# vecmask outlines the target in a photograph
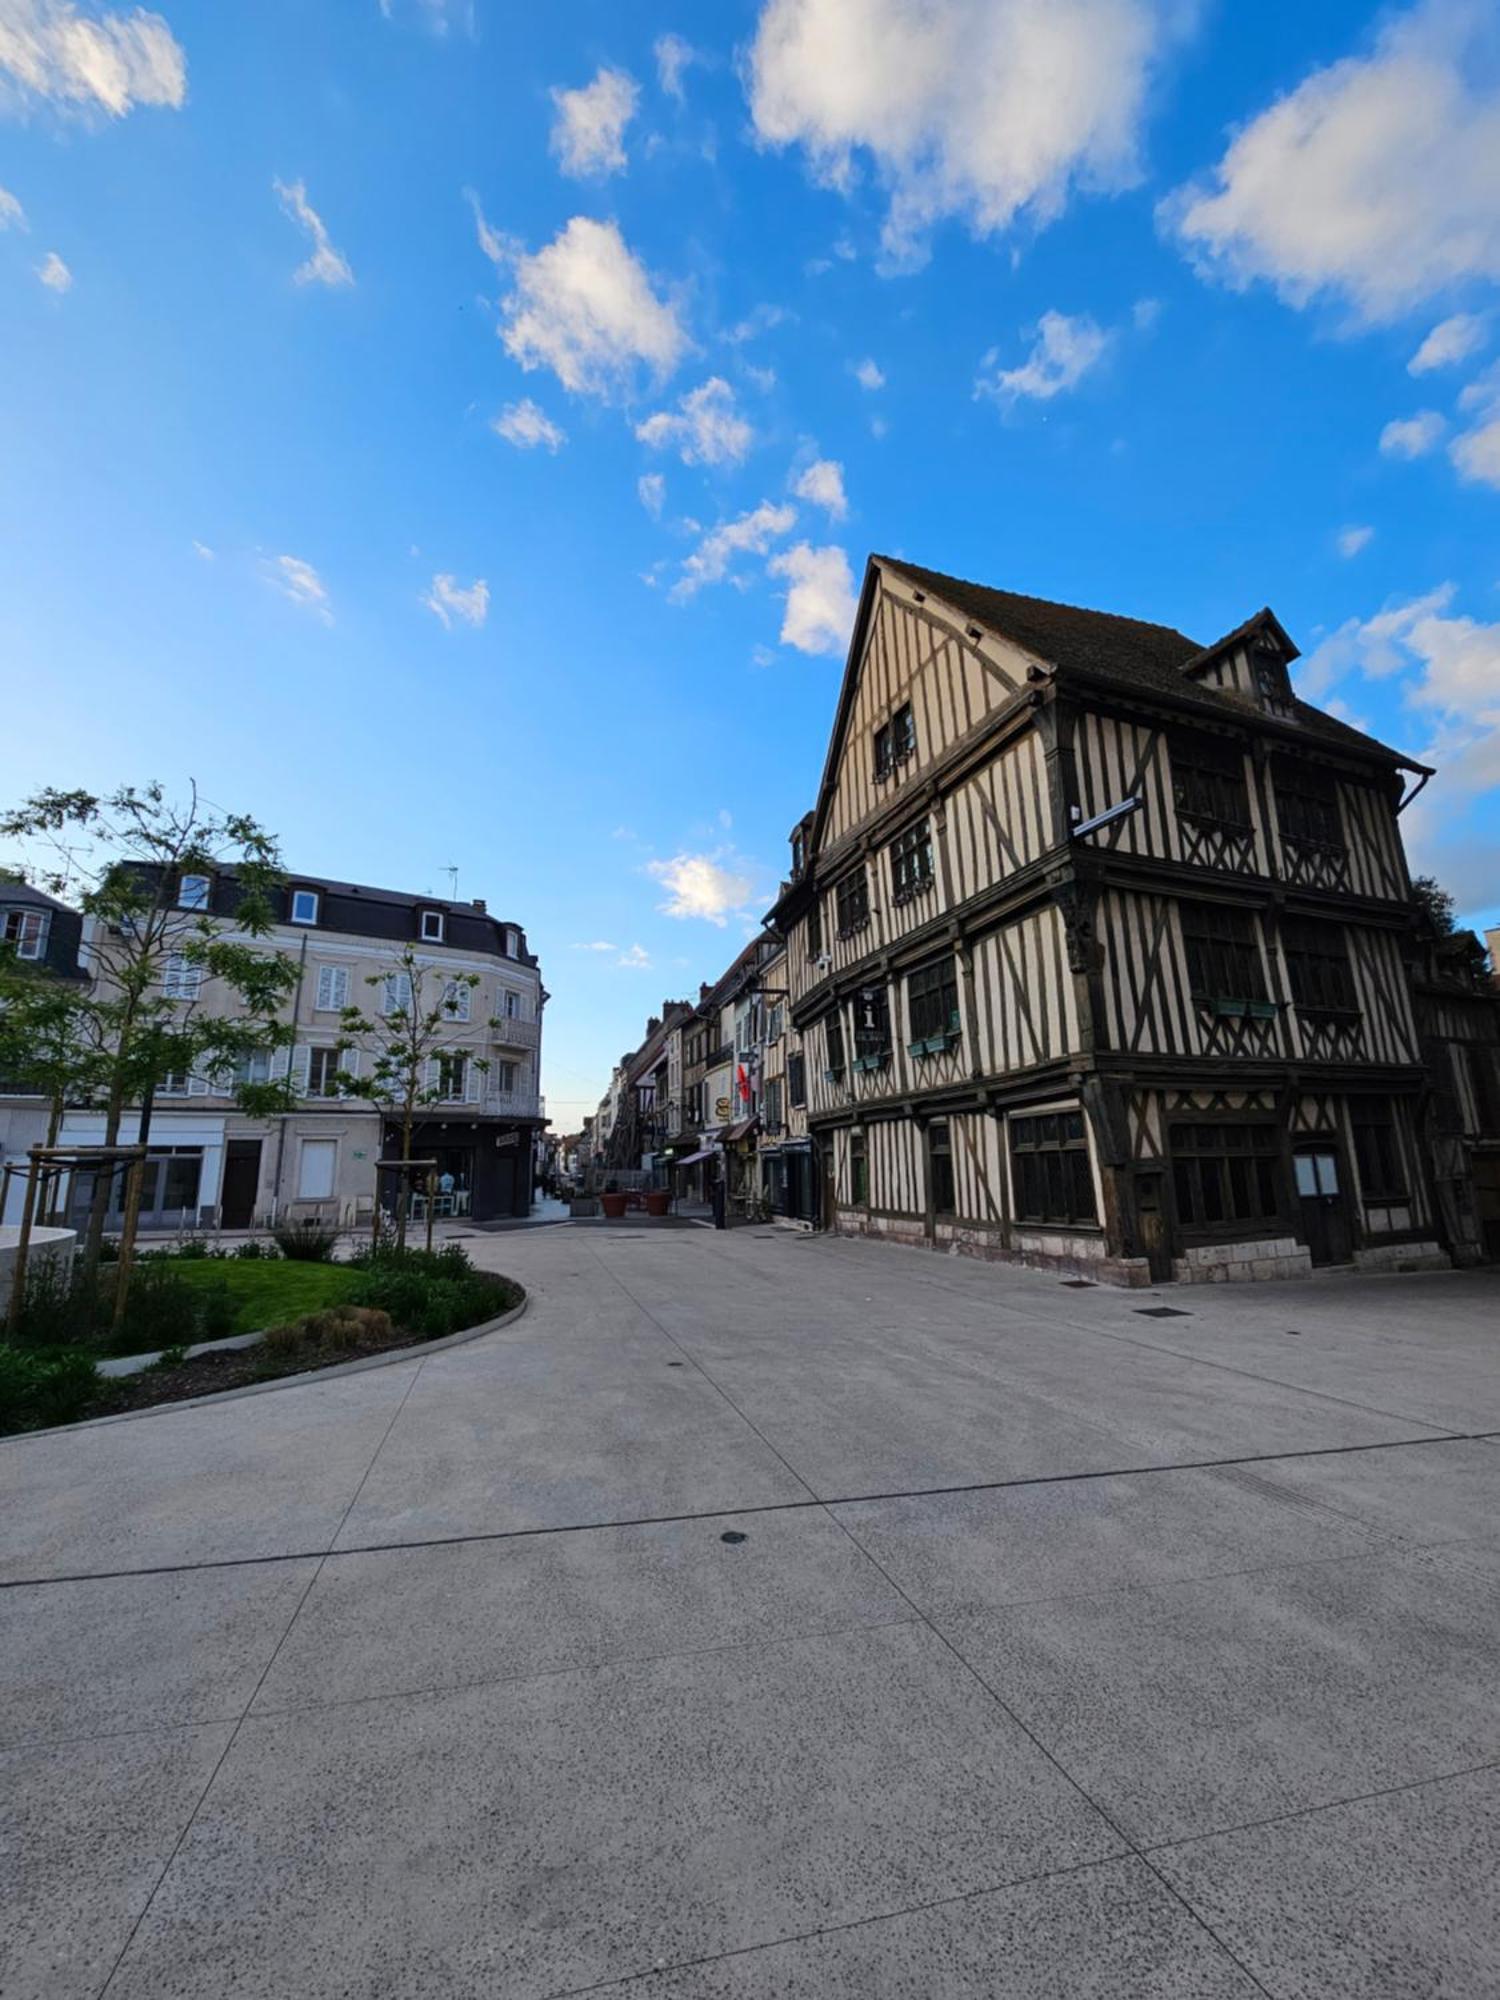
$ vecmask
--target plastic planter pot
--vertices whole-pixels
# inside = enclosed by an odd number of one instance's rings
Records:
[[[627,1205],[627,1196],[622,1192],[603,1193],[600,1198],[602,1210],[606,1219],[613,1220],[623,1219]]]
[[[667,1189],[653,1189],[647,1191],[645,1198],[646,1214],[651,1217],[663,1217],[668,1214],[670,1197]]]

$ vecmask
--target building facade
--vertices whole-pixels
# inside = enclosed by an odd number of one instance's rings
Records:
[[[1130,1283],[1293,1274],[1327,1262],[1409,1268],[1465,1254],[1430,1169],[1437,1112],[1414,990],[1417,929],[1398,813],[1430,772],[1295,697],[1288,670],[1297,650],[1269,610],[1205,648],[1172,629],[997,591],[882,557],[869,562],[816,809],[793,834],[791,877],[771,916],[784,938],[789,1020],[801,1037],[822,1219],[839,1230],[1041,1264]]]
[[[480,1221],[525,1215],[531,1204],[537,1138],[545,1122],[538,1083],[545,990],[521,926],[491,918],[482,902],[460,902],[296,875],[281,888],[278,920],[262,938],[238,934],[239,943],[286,954],[298,968],[295,989],[281,1016],[296,1031],[292,1046],[245,1063],[242,1081],[290,1080],[297,1108],[274,1118],[255,1118],[237,1109],[232,1078],[188,1075],[162,1078],[151,1110],[143,1228],[243,1227],[306,1217],[358,1226],[372,1220],[378,1186],[389,1201],[397,1178],[377,1174],[377,1163],[400,1154],[399,1120],[390,1105],[348,1095],[348,1082],[370,1072],[377,1042],[358,1035],[343,1049],[345,1007],[373,1017],[414,1003],[402,954],[416,953],[420,1011],[449,995],[452,1017],[428,1066],[412,1139],[413,1157],[437,1160],[436,1174],[452,1183],[443,1212]],[[231,870],[218,876],[185,876],[176,891],[186,936],[203,915],[232,928],[237,894]],[[190,963],[167,960],[163,990],[184,1005],[222,1016],[238,1011],[234,995]],[[104,1115],[75,1108],[63,1120],[63,1144],[102,1143]],[[86,1213],[91,1189],[82,1175],[73,1187],[72,1212]],[[121,1124],[120,1143],[134,1143],[140,1128],[137,1110]],[[90,966],[90,920],[84,920],[79,948],[85,974]]]

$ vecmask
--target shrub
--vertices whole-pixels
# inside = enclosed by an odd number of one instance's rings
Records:
[[[279,1357],[286,1357],[299,1352],[307,1343],[308,1334],[306,1318],[268,1328],[261,1336],[260,1346],[268,1354]]]
[[[221,1281],[198,1290],[198,1340],[212,1341],[230,1337],[236,1330],[238,1313],[235,1299]]]
[[[209,1247],[200,1237],[188,1237],[178,1241],[174,1246],[173,1254],[183,1260],[202,1260],[212,1254]]]
[[[258,1239],[248,1239],[228,1252],[229,1257],[239,1260],[254,1260],[265,1259],[274,1260],[280,1254],[273,1243],[264,1243]]]
[[[430,1339],[441,1338],[495,1317],[517,1302],[520,1292],[506,1280],[476,1271],[460,1245],[450,1243],[441,1251],[374,1252],[357,1261],[363,1272],[352,1297],[359,1304],[384,1310],[396,1326]]]
[[[36,1429],[72,1422],[84,1414],[98,1392],[98,1376],[93,1358],[75,1349],[41,1353],[0,1346],[0,1433]]]
[[[22,1310],[17,1324],[9,1330],[9,1339],[18,1348],[34,1349],[86,1345],[94,1341],[107,1323],[107,1308],[98,1286],[79,1273],[65,1257],[39,1256],[28,1265],[25,1278]]]
[[[208,1294],[188,1284],[164,1262],[142,1261],[131,1274],[120,1332],[109,1341],[118,1353],[139,1353],[193,1344],[198,1338],[203,1305]]]
[[[177,1367],[183,1364],[188,1356],[188,1349],[182,1345],[161,1350],[152,1364],[153,1369],[165,1370]]]
[[[330,1261],[339,1233],[337,1229],[308,1218],[291,1225],[278,1226],[273,1232],[275,1242],[281,1254],[291,1260],[322,1262]]]

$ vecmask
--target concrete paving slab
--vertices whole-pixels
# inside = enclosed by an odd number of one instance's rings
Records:
[[[862,1918],[1118,1854],[1118,1839],[925,1627],[894,1627],[511,1682],[462,1692],[247,1719],[111,1988],[111,2000],[171,2000],[225,1990],[225,1950],[232,1949],[235,2000],[315,2000],[352,1993],[541,1996]]]
[[[303,1552],[327,1547],[370,1464],[417,1366],[413,1364],[208,1407],[162,1412],[135,1422],[0,1441],[0,1579],[39,1578]]]
[[[1336,1510],[1374,1530],[1410,1544],[1431,1545],[1472,1540],[1500,1542],[1500,1454],[1484,1439],[1410,1445],[1397,1450],[1358,1451],[1275,1462],[1256,1467],[1253,1476],[1264,1489]]]
[[[1277,2000],[1478,2000],[1500,1989],[1500,1772],[1489,1768],[1155,1852],[1153,1862]]]
[[[1259,1487],[1239,1472],[1189,1470],[1067,1481],[947,1495],[929,1495],[840,1506],[834,1515],[922,1611],[941,1619],[1024,1602],[1139,1588],[1277,1564],[1369,1552],[1390,1543],[1352,1520]]]
[[[1074,1598],[940,1621],[942,1630],[1009,1707],[1129,1836],[1141,1844],[1176,1840],[1468,1767],[1500,1754],[1500,1593],[1483,1589],[1457,1553],[1352,1557],[1130,1593]]]
[[[230,1724],[206,1728],[143,1732],[73,1744],[34,1743],[0,1752],[0,1795],[3,1799],[6,1836],[0,1851],[0,1991],[7,2000],[94,2000],[126,1944],[232,1733]]]
[[[0,1592],[0,1744],[38,1737],[83,1737],[110,1732],[239,1719],[294,1616],[317,1565],[309,1560],[14,1587]]]
[[[327,1561],[255,1701],[255,1711],[301,1707],[403,1692],[454,1687],[509,1677],[910,1619],[910,1606],[825,1513],[810,1510],[721,1517],[662,1525],[334,1556]],[[746,1538],[726,1545],[724,1532]]]
[[[1231,2000],[1259,2000],[1260,1991],[1143,1862],[1117,1861],[807,1938],[595,1990],[594,2000],[997,2000]]]

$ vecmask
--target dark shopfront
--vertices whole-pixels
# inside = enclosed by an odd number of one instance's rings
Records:
[[[765,1196],[775,1216],[812,1226],[818,1222],[818,1196],[815,1157],[811,1140],[787,1142],[778,1148],[762,1151]]]
[[[437,1160],[436,1175],[452,1174],[455,1195],[468,1198],[455,1204],[456,1217],[484,1221],[526,1216],[531,1211],[532,1191],[533,1125],[479,1125],[459,1121],[418,1121],[412,1131],[412,1157]],[[395,1125],[386,1124],[384,1158],[393,1160],[401,1156],[400,1130]]]

